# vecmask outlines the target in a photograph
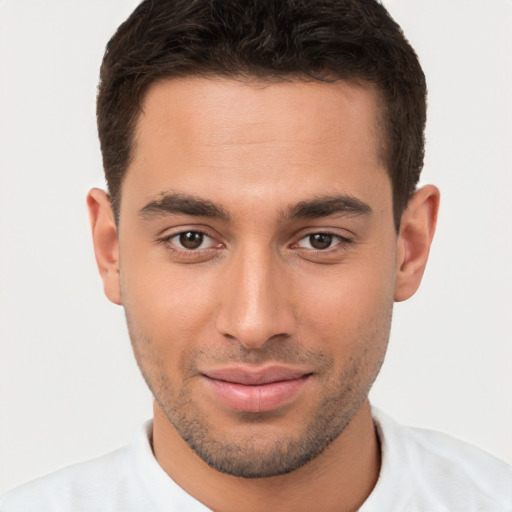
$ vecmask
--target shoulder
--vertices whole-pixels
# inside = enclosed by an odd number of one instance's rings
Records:
[[[144,440],[145,425],[132,444],[95,459],[68,466],[53,473],[22,485],[0,497],[0,512],[79,512],[144,510],[145,505],[151,507],[150,499],[144,491],[144,485],[139,482],[139,472],[134,469],[139,465],[137,449]]]
[[[124,469],[127,465],[130,452],[126,447],[93,460],[69,466],[46,476],[24,484],[0,497],[0,512],[53,511],[75,510],[78,503],[84,509],[96,510],[98,506],[95,502],[100,496],[102,500],[112,501],[113,497],[109,496],[113,491],[117,493],[125,480]]]
[[[471,511],[499,512],[512,510],[512,469],[502,461],[477,448],[443,433],[422,429],[401,426],[379,411],[374,408],[373,413],[382,448],[383,459],[380,478],[375,491],[386,497],[392,487],[394,494],[399,496],[388,498],[402,501],[405,510]],[[402,492],[396,493],[398,485]]]
[[[163,470],[154,456],[151,445],[152,429],[152,422],[148,421],[144,424],[131,444],[114,452],[92,460],[67,467],[49,475],[23,485],[0,497],[0,512],[155,512],[159,511],[174,512],[194,512],[209,510],[178,486]]]

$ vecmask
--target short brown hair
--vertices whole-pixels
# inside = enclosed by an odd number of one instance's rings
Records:
[[[383,122],[386,166],[392,182],[394,217],[397,229],[404,210],[418,182],[424,159],[424,130],[426,118],[426,87],[425,78],[416,55],[397,24],[382,5],[374,0],[144,0],[118,29],[108,44],[101,68],[97,107],[98,127],[106,179],[114,211],[118,215],[122,180],[131,158],[135,128],[145,93],[152,84],[163,79],[188,76],[217,76],[243,78],[331,81],[337,79],[358,79],[375,85],[383,100],[380,117]]]

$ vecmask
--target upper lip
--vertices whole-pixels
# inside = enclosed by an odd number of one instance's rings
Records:
[[[283,366],[274,365],[261,368],[239,367],[229,367],[225,368],[208,370],[202,373],[207,377],[213,379],[237,384],[250,385],[262,385],[277,382],[297,379],[307,376],[310,372]]]

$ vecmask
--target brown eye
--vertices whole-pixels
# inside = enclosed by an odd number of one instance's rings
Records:
[[[309,243],[312,248],[320,250],[329,248],[332,244],[333,240],[333,235],[326,233],[318,233],[309,235]]]
[[[193,249],[198,249],[202,244],[204,240],[204,234],[199,232],[190,231],[188,232],[184,232],[179,235],[179,242],[184,248],[192,250]]]

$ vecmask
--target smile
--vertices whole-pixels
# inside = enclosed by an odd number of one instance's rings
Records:
[[[231,368],[209,371],[203,374],[205,381],[216,397],[227,406],[238,411],[251,412],[268,412],[288,403],[297,396],[309,378],[312,374],[283,367],[274,366],[255,371],[250,371],[244,368]]]

